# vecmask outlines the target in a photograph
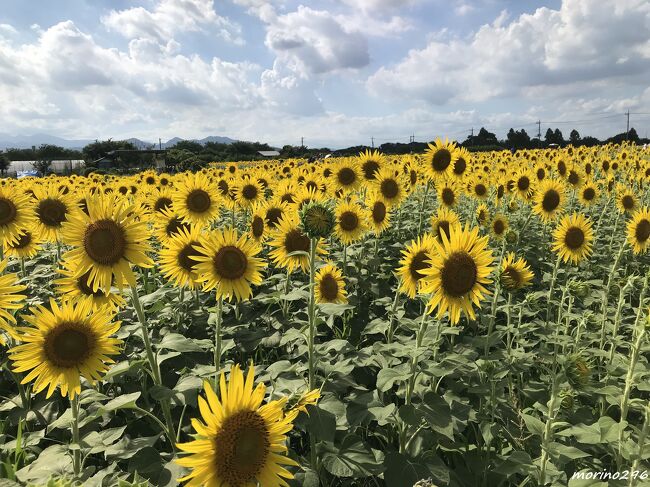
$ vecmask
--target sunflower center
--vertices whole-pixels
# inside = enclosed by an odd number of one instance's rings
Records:
[[[166,197],[161,197],[156,200],[156,201],[154,205],[154,210],[158,212],[165,210],[170,208],[172,204],[172,200],[170,198]]]
[[[11,245],[12,248],[17,249],[22,249],[29,246],[29,245],[32,241],[32,234],[29,232],[24,232],[18,236],[18,241]]]
[[[264,219],[259,216],[254,216],[251,225],[252,233],[255,238],[259,238],[263,235],[264,231]]]
[[[525,191],[529,189],[530,185],[530,181],[528,177],[526,176],[521,176],[517,181],[517,186],[520,191]]]
[[[568,180],[570,184],[575,185],[579,182],[579,176],[577,172],[573,171],[571,171],[569,175]]]
[[[338,295],[339,287],[336,279],[330,274],[326,274],[321,280],[319,288],[322,297],[327,301],[334,301]]]
[[[96,340],[94,334],[81,323],[69,322],[64,322],[49,331],[44,340],[44,351],[49,361],[57,367],[66,368],[78,367],[91,356],[96,344]]]
[[[195,270],[193,268],[198,262],[191,258],[201,255],[193,246],[200,244],[194,240],[186,245],[178,252],[177,259],[178,265],[188,272],[192,272]]]
[[[595,191],[593,188],[589,187],[583,191],[583,197],[586,201],[590,201],[594,199],[595,195]]]
[[[201,213],[205,212],[210,208],[211,204],[211,199],[209,194],[205,191],[201,189],[194,189],[187,195],[186,200],[186,204],[188,209],[193,212],[197,213]]]
[[[227,195],[229,191],[229,187],[228,182],[222,179],[217,184],[217,186],[222,195]]]
[[[382,181],[380,188],[382,195],[390,200],[398,196],[399,190],[398,183],[393,179],[387,179]]]
[[[102,265],[113,265],[120,261],[124,256],[126,248],[126,241],[124,229],[119,224],[112,220],[104,218],[88,225],[83,240],[84,248],[89,257],[94,261]]]
[[[169,221],[165,229],[166,234],[171,237],[174,234],[178,233],[182,229],[190,230],[190,225],[182,221],[182,219],[178,217],[172,217]]]
[[[291,193],[284,193],[286,194],[282,195],[281,200],[282,202],[291,203],[289,204],[294,203],[295,199],[293,194]]]
[[[257,189],[254,185],[250,184],[246,184],[242,189],[242,195],[244,199],[249,200],[253,200],[257,197],[258,193]]]
[[[480,183],[475,186],[475,192],[477,196],[483,196],[487,193],[487,189],[485,185],[481,183]]]
[[[564,241],[567,247],[573,250],[581,248],[585,241],[585,236],[583,230],[577,227],[572,227],[567,230]]]
[[[424,277],[424,274],[418,272],[429,267],[427,263],[428,257],[426,251],[421,250],[413,257],[409,266],[409,272],[412,279],[416,281]]]
[[[641,219],[638,223],[635,230],[635,237],[638,242],[646,242],[650,237],[650,221],[646,219]]]
[[[410,183],[412,186],[416,184],[417,182],[417,172],[413,170],[412,169],[409,173]]]
[[[493,224],[493,228],[494,232],[496,235],[500,235],[504,232],[505,228],[505,223],[501,220],[495,220]]]
[[[439,149],[434,153],[432,160],[432,168],[437,172],[442,172],[446,170],[451,163],[452,158],[450,150],[444,149]]]
[[[560,161],[557,166],[559,174],[562,175],[566,174],[566,170],[567,170],[566,164],[562,161]]]
[[[630,195],[626,195],[621,199],[623,207],[627,210],[634,208],[635,204],[634,198]]]
[[[364,173],[364,175],[367,180],[371,180],[375,179],[375,174],[379,168],[379,163],[373,160],[368,160],[362,165],[362,169]]]
[[[310,248],[310,240],[308,236],[304,235],[301,231],[297,229],[293,229],[286,234],[284,243],[287,253],[297,252],[300,251],[305,252],[309,252]]]
[[[40,201],[36,209],[37,216],[44,225],[51,227],[59,227],[66,219],[67,208],[65,204],[57,199],[49,198]]]
[[[7,225],[11,223],[15,220],[17,214],[17,210],[15,204],[11,200],[4,198],[0,198],[0,226]]]
[[[382,202],[378,201],[373,204],[372,215],[373,221],[376,223],[382,223],[385,219],[387,212],[386,205]]]
[[[602,163],[602,168],[606,173],[609,170],[610,166],[609,161],[605,160]]]
[[[441,284],[446,294],[454,298],[458,298],[462,297],[472,290],[477,281],[478,271],[475,261],[466,251],[453,252],[447,259],[441,271]]]
[[[305,186],[306,186],[307,189],[316,191],[317,189],[318,191],[318,185],[313,181],[308,181]]]
[[[101,297],[105,296],[104,292],[100,289],[96,291],[92,290],[88,283],[90,278],[90,270],[83,275],[77,279],[77,287],[80,292],[87,296]]]
[[[341,225],[342,230],[349,232],[353,231],[358,228],[359,224],[359,219],[355,212],[347,211],[342,213],[339,219],[340,227]]]
[[[519,271],[512,266],[508,266],[503,272],[503,276],[507,284],[512,287],[518,287],[521,282],[521,275]]]
[[[156,181],[154,177],[152,176],[148,176],[145,181],[148,185],[152,185],[155,184]]]
[[[554,211],[559,206],[560,202],[560,197],[559,193],[555,190],[552,189],[547,191],[544,195],[542,202],[542,206],[545,211],[548,212]]]
[[[460,157],[461,158],[458,158],[456,162],[453,170],[454,174],[459,175],[463,174],[466,170],[467,164],[464,158]]]
[[[354,183],[356,179],[356,175],[354,169],[347,167],[345,167],[338,171],[337,175],[339,183],[346,186],[350,185]]]
[[[235,487],[240,487],[252,483],[264,468],[270,449],[270,434],[263,418],[256,411],[243,411],[226,418],[214,439],[216,451],[216,468],[218,476],[228,485]]]
[[[450,206],[454,203],[455,199],[455,194],[453,190],[449,188],[444,188],[441,193],[442,201],[443,201],[445,205]]]
[[[437,223],[437,226],[438,238],[442,240],[442,235],[444,234],[449,240],[450,236],[450,222],[446,220],[442,220]]]
[[[541,168],[538,168],[536,173],[537,179],[541,181],[542,180],[544,179],[546,174],[545,169]]]
[[[266,216],[266,220],[267,224],[271,227],[276,227],[279,221],[282,216],[283,212],[280,208],[274,208],[267,209]]]
[[[213,260],[214,269],[220,277],[231,280],[235,280],[241,278],[246,272],[248,265],[248,260],[245,253],[237,247],[232,245],[221,248],[214,257]]]

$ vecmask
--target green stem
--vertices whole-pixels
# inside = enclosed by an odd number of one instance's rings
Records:
[[[558,269],[562,258],[558,255],[554,266],[550,285],[547,300],[547,312],[545,322],[545,328],[547,327],[550,319],[551,309],[552,309],[551,302],[557,278]]]
[[[136,286],[131,286],[132,298],[133,305],[141,325],[141,331],[147,357],[155,385],[162,386],[162,382],[160,369],[156,359],[150,339],[146,319],[142,305],[140,301]],[[166,425],[166,433],[169,438],[173,438],[174,429],[169,402],[169,398],[164,398],[159,401],[161,405]],[[171,448],[175,454],[176,448],[175,443],[171,443]]]
[[[640,461],[643,457],[646,439],[650,431],[650,403],[647,403],[645,410],[645,417],[644,422],[638,437],[638,452],[633,461],[631,469],[631,473],[629,478],[629,487],[635,487],[637,483],[637,475],[633,475],[632,472],[635,472],[639,470],[639,465]]]
[[[310,255],[309,264],[310,262],[309,287],[308,316],[309,331],[308,329],[308,378],[309,390],[313,390],[315,386],[315,370],[314,345],[316,332],[315,313],[315,264],[317,240],[313,238],[310,241]]]
[[[387,342],[388,344],[392,343],[394,336],[395,331],[393,325],[394,322],[399,299],[399,291],[400,283],[398,282],[395,293],[394,299],[389,312],[389,320],[387,332]]]
[[[426,201],[430,187],[430,182],[428,179],[421,202],[419,212],[419,218],[417,235],[421,234],[423,220],[424,208],[425,207]]]
[[[290,276],[291,278],[291,273],[289,269],[287,269],[285,282],[284,289],[284,294],[285,296],[289,293],[291,281]],[[283,298],[281,305],[282,314],[285,319],[288,313],[290,303],[288,300]]]
[[[70,400],[70,405],[72,413],[72,442],[75,448],[73,451],[73,470],[75,479],[80,478],[81,468],[81,456],[79,430],[79,395],[75,395],[73,399]]]
[[[411,360],[410,375],[407,385],[406,398],[406,404],[410,405],[411,403],[416,381],[418,360],[422,342],[428,326],[426,305],[422,314],[420,326],[416,334],[416,345],[413,356]]]
[[[616,256],[613,264],[608,276],[602,299],[601,314],[601,349],[602,351],[606,331],[606,327],[608,311],[608,305],[610,289],[620,260],[625,249],[625,243],[623,243],[620,248]]]
[[[492,333],[496,318],[496,311],[498,299],[500,291],[500,282],[497,278],[495,285],[495,288],[491,308],[491,312],[488,323],[488,329],[484,349],[484,356],[487,357],[489,351],[490,345],[490,341]],[[506,242],[504,238],[502,246],[499,260],[497,266],[500,266],[505,252]]]
[[[215,328],[215,344],[214,355],[215,377],[215,391],[218,387],[219,381],[219,375],[221,367],[222,335],[222,330],[221,332],[222,325],[223,303],[223,298],[221,295],[218,300],[217,307],[217,314]]]

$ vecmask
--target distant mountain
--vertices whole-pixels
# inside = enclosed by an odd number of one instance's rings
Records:
[[[34,146],[37,147],[43,144],[49,144],[59,146],[68,149],[81,149],[95,140],[85,139],[70,140],[55,136],[44,134],[25,135],[14,136],[0,133],[0,150],[4,150],[9,148],[24,149],[29,149]],[[199,143],[203,145],[208,142],[212,142],[230,144],[237,141],[228,137],[216,136],[209,136],[202,139],[184,139],[175,137],[161,144],[163,149],[171,147],[183,140],[190,140]],[[139,149],[157,148],[159,146],[158,142],[152,142],[146,141],[136,138],[129,138],[128,141],[132,143]]]

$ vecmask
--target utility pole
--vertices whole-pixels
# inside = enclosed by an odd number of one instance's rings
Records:
[[[630,112],[628,108],[626,115],[627,119],[626,130],[626,140],[629,140],[629,136],[630,118]]]
[[[539,119],[537,123],[538,127],[538,131],[537,135],[538,141],[538,147],[541,147],[541,122]]]
[[[304,146],[304,137],[301,137],[301,148],[305,147]]]
[[[374,137],[371,137],[371,146],[374,150]]]
[[[159,138],[159,150],[162,150],[162,147],[161,138]]]

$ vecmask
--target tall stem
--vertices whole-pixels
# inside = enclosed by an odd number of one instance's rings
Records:
[[[491,308],[491,312],[488,323],[488,328],[486,340],[484,348],[484,355],[487,356],[489,351],[490,346],[490,342],[491,336],[496,318],[496,311],[497,305],[500,289],[500,282],[497,278],[495,285],[495,288]],[[500,266],[505,252],[506,243],[505,238],[502,245],[499,261],[497,265]]]
[[[215,328],[215,345],[214,354],[215,376],[215,391],[218,387],[219,379],[219,374],[221,366],[222,335],[221,330],[222,325],[223,303],[223,298],[221,295],[218,300],[217,307],[217,314]]]
[[[426,201],[430,187],[430,182],[428,179],[425,189],[421,202],[419,212],[419,218],[417,235],[421,234],[423,219],[424,209],[426,202]]]
[[[416,381],[418,360],[419,356],[419,350],[422,344],[422,342],[428,326],[426,305],[422,314],[420,326],[416,334],[416,347],[411,361],[410,376],[407,386],[406,397],[406,404],[411,404],[413,394]]]
[[[70,401],[70,405],[72,413],[72,443],[74,444],[73,457],[73,467],[75,480],[79,478],[81,469],[81,456],[79,430],[79,395],[77,394]]]
[[[545,322],[545,328],[547,327],[550,319],[551,309],[552,309],[551,302],[557,278],[557,275],[561,259],[562,258],[558,255],[554,266],[550,285],[548,294],[547,303],[547,312]]]
[[[141,325],[141,331],[147,357],[155,385],[162,386],[162,382],[160,369],[156,359],[150,339],[146,319],[142,305],[140,301],[136,286],[131,286],[132,300],[139,321]],[[167,436],[173,439],[175,430],[173,424],[169,402],[169,398],[162,398],[160,401],[167,428]],[[174,452],[176,451],[176,445],[172,443],[171,447]]]
[[[309,331],[308,342],[308,354],[309,390],[313,390],[315,386],[315,373],[314,369],[315,365],[314,358],[314,344],[316,332],[315,313],[315,263],[317,239],[313,238],[310,241],[310,255],[309,264],[310,262],[309,287],[308,316]]]

